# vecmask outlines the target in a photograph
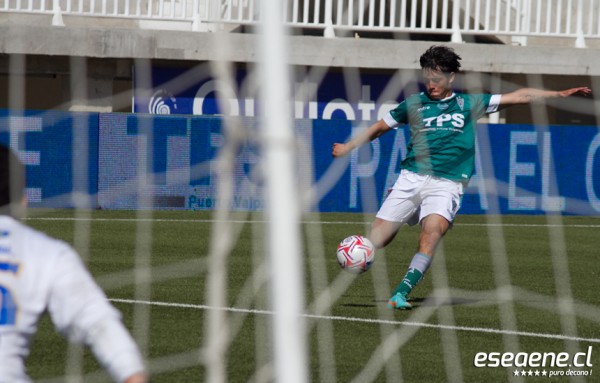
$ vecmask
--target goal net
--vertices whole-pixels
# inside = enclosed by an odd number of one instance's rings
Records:
[[[465,191],[457,219],[437,250],[430,270],[411,295],[413,310],[391,310],[386,304],[417,250],[420,225],[402,227],[393,242],[376,252],[373,267],[358,276],[340,269],[335,254],[339,242],[352,234],[368,235],[374,216],[397,177],[410,145],[410,127],[401,126],[339,159],[331,156],[332,144],[347,141],[384,116],[410,95],[424,90],[419,67],[379,70],[336,65],[289,65],[292,32],[281,25],[282,5],[262,3],[260,24],[249,28],[258,57],[251,63],[232,62],[233,41],[216,32],[213,41],[221,55],[208,62],[168,62],[135,58],[131,62],[130,82],[114,79],[110,99],[103,102],[114,111],[78,111],[95,96],[89,92],[98,83],[94,59],[68,58],[65,86],[69,102],[38,110],[32,87],[56,86],[53,80],[27,71],[40,58],[5,54],[5,109],[0,112],[0,140],[17,152],[27,169],[28,224],[68,242],[78,251],[138,342],[155,382],[405,382],[522,381],[545,377],[577,382],[594,381],[599,360],[600,300],[597,292],[600,196],[600,132],[596,124],[599,109],[593,95],[545,102],[503,110],[480,121],[476,128],[475,173]],[[27,370],[35,381],[104,382],[108,377],[86,349],[60,340],[45,317],[33,342]],[[554,89],[600,85],[597,77],[467,71],[456,77],[457,92],[502,94],[523,87]],[[453,45],[465,63],[474,56]],[[421,51],[401,52],[417,61]],[[161,5],[165,9],[181,7],[175,1]],[[438,43],[415,42],[415,49]]]

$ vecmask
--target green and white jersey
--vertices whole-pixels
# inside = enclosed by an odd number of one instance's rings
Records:
[[[405,123],[410,124],[410,140],[408,144],[406,157],[400,167],[420,174],[431,175],[465,183],[466,184],[472,175],[474,167],[475,139],[475,126],[478,119],[488,113],[492,113],[498,110],[501,95],[453,93],[450,97],[443,100],[432,100],[425,92],[410,96],[383,118],[388,126],[395,128]]]

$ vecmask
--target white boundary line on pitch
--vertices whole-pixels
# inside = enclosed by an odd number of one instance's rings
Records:
[[[28,217],[24,220],[55,221],[86,221],[109,222],[162,222],[185,223],[215,223],[220,220],[202,219],[184,219],[146,218],[91,218],[62,217]],[[563,227],[586,228],[600,228],[600,224],[526,224],[504,223],[495,224],[487,223],[455,223],[454,226],[473,226],[496,227]],[[302,224],[342,225],[366,225],[371,222],[352,221],[301,221]],[[248,223],[252,224],[259,223],[265,223],[268,221],[262,220],[231,220],[227,222],[239,224],[242,223]]]
[[[306,318],[328,320],[356,322],[375,324],[401,325],[446,330],[462,331],[473,332],[530,337],[564,340],[595,343],[600,343],[600,338],[587,338],[562,335],[496,329],[459,326],[454,326],[416,322],[387,320],[336,316],[327,316],[312,314],[303,314],[302,316]],[[205,305],[188,304],[134,300],[126,299],[110,298],[109,301],[121,303],[139,304],[168,307],[189,308],[207,310],[220,310],[237,313],[268,315],[274,315],[274,311],[228,307],[217,307]]]

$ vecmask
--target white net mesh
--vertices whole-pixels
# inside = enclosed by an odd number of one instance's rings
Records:
[[[566,381],[595,381],[600,305],[595,286],[600,269],[596,266],[598,217],[600,207],[598,106],[593,96],[516,107],[492,116],[477,128],[476,172],[465,195],[460,216],[438,249],[431,270],[412,295],[415,310],[393,311],[385,305],[416,251],[418,228],[402,228],[393,243],[377,253],[373,268],[358,277],[342,271],[335,261],[335,246],[348,235],[366,233],[388,187],[395,181],[409,142],[409,129],[403,126],[342,159],[331,159],[331,144],[346,140],[383,116],[407,96],[422,89],[417,61],[424,43],[416,42],[414,51],[398,53],[414,62],[407,68],[358,68],[337,63],[330,66],[285,65],[292,44],[279,25],[255,30],[240,21],[241,28],[258,34],[255,61],[243,63],[230,59],[240,47],[218,32],[211,39],[211,49],[217,56],[206,62],[119,59],[108,88],[100,59],[76,57],[31,71],[29,64],[41,61],[34,53],[4,55],[6,93],[0,138],[18,152],[28,171],[29,224],[72,243],[123,317],[146,359],[153,381],[262,382],[316,382],[521,381],[547,376]],[[83,348],[60,341],[44,318],[27,365],[35,381],[105,381],[107,376]],[[478,60],[467,45],[454,45],[467,70],[456,83],[465,92],[505,93],[521,87],[556,89],[599,85],[595,76],[532,73],[510,73],[492,68],[470,70],[469,59]],[[197,21],[189,10],[210,2],[162,2],[155,10],[165,16],[187,9],[188,21]],[[237,12],[244,21],[259,6],[251,1],[220,2],[232,20]],[[286,4],[296,33],[307,32],[301,22],[305,3]],[[350,18],[343,1],[336,1],[331,15],[334,25]],[[58,101],[42,95],[44,84],[68,95]],[[366,15],[397,3],[360,4]],[[480,2],[465,2],[462,13],[486,10]],[[76,17],[78,4],[60,3],[61,10]],[[115,8],[134,19],[133,1]],[[448,1],[426,3],[441,8],[452,9]],[[586,37],[594,19],[584,17]],[[547,48],[549,67],[556,52]],[[448,37],[449,28],[434,32]],[[539,1],[530,8],[539,12]]]

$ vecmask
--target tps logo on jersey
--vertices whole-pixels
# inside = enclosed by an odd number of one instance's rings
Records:
[[[436,117],[424,118],[423,120],[425,127],[442,127],[445,123],[450,122],[454,127],[459,128],[464,127],[465,123],[465,119],[464,115],[457,113],[451,114],[442,114]]]
[[[175,97],[170,93],[164,89],[158,89],[152,96],[149,102],[148,109],[149,113],[153,114],[157,114],[164,115],[173,114],[177,113],[177,105]]]

